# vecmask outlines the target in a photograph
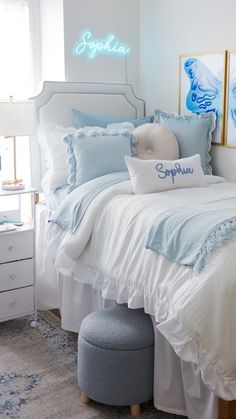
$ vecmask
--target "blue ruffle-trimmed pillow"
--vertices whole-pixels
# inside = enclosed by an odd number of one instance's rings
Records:
[[[192,156],[196,154],[200,154],[203,172],[208,175],[212,174],[212,169],[210,163],[210,152],[212,137],[212,133],[215,127],[216,119],[215,114],[212,112],[199,114],[183,115],[169,114],[155,109],[154,116],[154,121],[169,129],[176,137],[178,142],[180,158],[184,158]]]
[[[154,119],[154,115],[136,119],[132,120],[125,120],[124,118],[120,117],[98,116],[80,111],[79,109],[72,109],[72,113],[74,122],[74,124],[77,129],[86,127],[87,126],[91,127],[94,126],[98,126],[104,128],[108,125],[113,123],[130,122],[136,127],[146,123],[152,123]]]
[[[126,164],[124,159],[125,155],[132,156],[136,155],[135,145],[137,141],[136,137],[128,131],[125,130],[121,131],[116,131],[100,133],[94,131],[87,135],[82,132],[73,133],[65,137],[63,141],[67,145],[68,161],[68,185],[68,192],[71,192],[74,188],[95,178],[111,173],[125,171],[127,170]]]

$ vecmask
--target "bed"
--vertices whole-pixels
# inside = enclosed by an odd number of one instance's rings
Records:
[[[157,408],[169,412],[186,415],[191,419],[215,419],[219,416],[218,397],[228,400],[236,399],[236,367],[231,355],[236,321],[233,301],[235,293],[235,255],[236,238],[232,236],[230,243],[218,250],[215,258],[209,269],[198,276],[198,281],[190,281],[188,268],[171,263],[162,256],[145,249],[144,239],[155,214],[175,205],[184,205],[188,199],[198,204],[197,196],[201,195],[203,202],[224,194],[231,197],[236,187],[220,179],[209,176],[208,189],[205,194],[195,188],[180,192],[175,190],[162,193],[161,205],[158,194],[133,195],[129,179],[111,186],[94,199],[82,222],[73,236],[48,220],[54,209],[66,200],[65,195],[53,197],[53,201],[47,200],[47,205],[38,205],[37,242],[37,274],[38,304],[40,309],[60,308],[63,328],[78,332],[80,324],[85,315],[94,310],[117,302],[126,303],[133,309],[142,307],[152,316],[155,333],[155,362],[154,403]],[[143,117],[145,111],[144,102],[135,97],[131,85],[86,83],[45,82],[42,92],[35,98],[39,124],[55,123],[65,126],[72,126],[71,109],[77,107],[86,112],[111,116],[118,115],[127,120]],[[31,142],[32,170],[32,184],[40,189],[42,175],[45,169],[37,137],[32,137]],[[80,190],[71,192],[79,200]]]

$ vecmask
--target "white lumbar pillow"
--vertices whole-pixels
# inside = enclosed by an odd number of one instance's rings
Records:
[[[150,123],[139,126],[132,132],[138,140],[136,147],[137,158],[148,160],[153,159],[173,160],[179,158],[179,149],[178,142],[174,134],[169,130],[163,126],[159,124],[155,123]]]
[[[145,160],[134,158],[129,156],[125,156],[125,161],[129,172],[134,193],[139,194],[158,192],[172,189],[192,187],[207,186],[207,181],[201,166],[201,162],[200,155],[197,154],[191,157],[177,160]]]

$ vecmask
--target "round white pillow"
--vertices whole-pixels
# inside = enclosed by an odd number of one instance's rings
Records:
[[[137,157],[141,159],[148,160],[175,160],[179,158],[179,149],[177,140],[174,134],[162,125],[158,123],[147,123],[149,124],[144,124],[136,128],[132,133],[137,137],[138,141],[135,147],[136,147]]]

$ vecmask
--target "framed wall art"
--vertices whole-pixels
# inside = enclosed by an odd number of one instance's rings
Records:
[[[213,144],[224,145],[225,121],[225,105],[226,83],[226,51],[215,51],[211,52],[186,54],[180,56],[179,90],[179,114],[193,113],[200,114],[200,113],[213,111],[217,116],[216,127],[213,133]]]
[[[227,58],[227,83],[226,106],[226,112],[225,133],[225,144],[229,147],[236,147],[236,50],[229,50]]]

